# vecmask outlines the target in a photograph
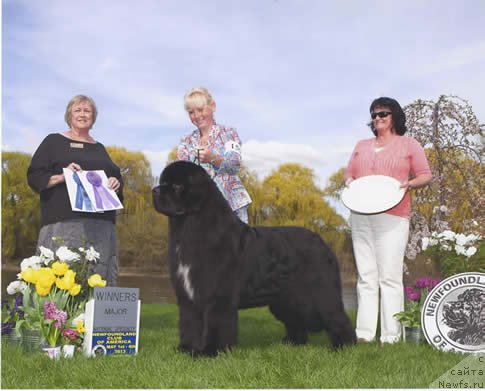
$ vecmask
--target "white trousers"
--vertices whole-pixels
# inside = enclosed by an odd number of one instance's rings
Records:
[[[350,220],[354,253],[358,274],[357,292],[358,304],[356,328],[357,337],[369,341],[375,339],[379,310],[379,297],[380,299],[380,313],[381,333],[380,342],[396,343],[401,337],[401,324],[392,316],[403,310],[404,304],[403,279],[403,260],[409,234],[409,219],[384,213],[371,215],[365,215],[352,213]]]

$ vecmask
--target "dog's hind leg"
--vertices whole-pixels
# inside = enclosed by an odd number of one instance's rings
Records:
[[[326,312],[324,315],[324,327],[327,331],[330,337],[332,343],[332,347],[336,349],[346,345],[356,344],[356,336],[354,328],[347,315],[343,309],[340,311],[336,311]]]
[[[285,306],[278,303],[272,303],[269,308],[273,315],[285,325],[286,333],[285,337],[282,340],[283,343],[288,344],[299,345],[303,345],[307,343],[308,335],[301,318],[296,312],[292,311]]]

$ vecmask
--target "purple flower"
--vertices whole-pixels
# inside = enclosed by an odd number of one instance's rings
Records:
[[[15,297],[14,312],[18,314],[20,320],[24,318],[24,313],[20,308],[23,304],[23,297],[20,295],[19,295]]]
[[[57,309],[55,303],[47,301],[45,301],[44,304],[44,317],[45,321],[50,319],[55,320],[55,327],[59,329],[60,328],[66,323],[67,319],[67,312],[63,311]]]
[[[1,325],[1,335],[9,335],[12,331],[14,328],[16,324],[15,322],[2,322]]]
[[[431,286],[431,279],[428,277],[422,277],[424,278],[419,278],[416,282],[415,287],[418,288],[425,288]]]
[[[439,284],[440,280],[436,279],[431,279],[430,282],[430,290],[432,290],[435,286]]]
[[[55,327],[59,329],[63,327],[67,320],[67,312],[59,310],[56,310],[56,313],[53,319],[57,322],[55,322]]]
[[[406,287],[405,290],[406,298],[407,296],[408,300],[415,301],[419,301],[421,297],[421,292],[419,291],[413,291],[415,290],[411,287]]]
[[[44,319],[46,320],[50,319],[54,319],[55,314],[57,310],[56,306],[54,302],[46,301],[44,303]]]

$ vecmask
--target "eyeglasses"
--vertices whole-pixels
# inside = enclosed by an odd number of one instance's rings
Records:
[[[392,114],[392,112],[386,111],[380,111],[382,112],[371,113],[371,118],[374,119],[378,116],[379,118],[383,118],[387,117],[387,116]]]

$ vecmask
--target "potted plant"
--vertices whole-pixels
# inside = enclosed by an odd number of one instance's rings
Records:
[[[55,350],[60,345],[62,333],[73,322],[71,321],[84,312],[84,308],[92,287],[91,281],[96,279],[98,286],[106,283],[98,274],[88,276],[89,263],[98,261],[99,255],[93,248],[85,249],[83,247],[71,249],[61,245],[55,253],[51,250],[40,246],[40,255],[33,256],[22,261],[18,284],[23,284],[21,289],[22,305],[18,308],[23,311],[23,318],[16,321],[15,325],[16,331],[21,331],[23,348],[28,351],[39,351],[42,344],[47,343],[48,347]],[[51,354],[58,355],[57,351]]]
[[[416,280],[414,286],[405,287],[405,310],[395,314],[394,316],[401,324],[404,328],[404,340],[409,342],[420,343],[425,341],[424,335],[421,328],[421,314],[422,308],[427,296],[431,291],[439,282],[439,280],[424,277]]]

